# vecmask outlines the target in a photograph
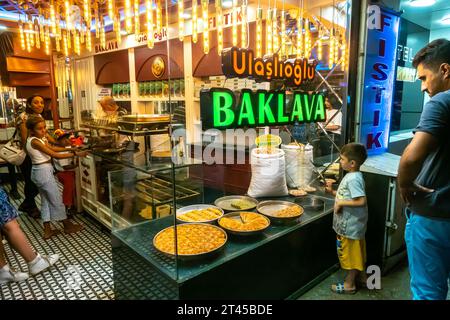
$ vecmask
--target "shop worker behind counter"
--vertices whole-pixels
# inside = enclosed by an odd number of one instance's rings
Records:
[[[450,41],[443,39],[437,39],[418,51],[412,63],[417,70],[417,76],[422,84],[421,90],[427,93],[431,98],[424,106],[418,126],[413,130],[414,137],[401,157],[398,174],[398,183],[402,197],[407,205],[407,221],[405,234],[411,279],[411,289],[414,299],[446,299],[450,272],[450,125]]]

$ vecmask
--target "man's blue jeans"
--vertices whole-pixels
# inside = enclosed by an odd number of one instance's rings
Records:
[[[414,300],[445,300],[448,292],[448,282],[450,275],[450,220],[436,219],[428,218],[414,213],[407,210],[407,221],[405,233],[411,280],[411,289]]]

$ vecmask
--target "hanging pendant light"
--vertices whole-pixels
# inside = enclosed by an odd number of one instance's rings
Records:
[[[105,29],[104,22],[102,19],[101,23],[100,36],[100,43],[101,47],[105,48],[106,46],[106,42]]]
[[[207,0],[201,0],[202,2],[202,10],[203,30],[203,48],[204,54],[208,54],[209,52],[209,22],[208,9],[209,1]]]
[[[83,5],[84,11],[84,19],[86,23],[88,30],[90,30],[91,26],[91,5],[90,0],[84,0],[84,7]],[[108,0],[113,4],[114,4],[113,0]]]
[[[114,0],[107,0],[108,8],[108,15],[111,20],[114,21],[116,17],[115,17],[114,13],[115,11]],[[85,0],[85,2],[88,1],[90,0]]]
[[[342,71],[343,71],[347,70],[348,66],[348,59],[347,46],[345,36],[342,36],[341,54],[342,64],[341,63]]]
[[[237,0],[233,0],[232,3],[232,42],[233,46],[237,46],[238,42],[238,34],[237,15],[237,11],[238,1]]]
[[[193,0],[192,5],[192,41],[193,43],[197,43],[198,39],[198,5],[197,0]]]
[[[281,15],[281,56],[287,56],[286,45],[286,18],[285,5],[285,1],[283,0]]]
[[[86,38],[86,48],[90,53],[92,50],[92,43],[91,32],[89,28],[87,29]]]
[[[41,22],[40,16],[38,22],[39,31],[38,31],[41,43],[42,42],[44,42],[45,38],[45,34],[44,25],[45,21],[43,17],[42,17],[44,21]]]
[[[38,49],[40,49],[40,34],[39,29],[38,22],[37,18],[35,18],[34,23],[35,40],[37,50]]]
[[[50,18],[51,22],[52,32],[55,36],[57,34],[56,23],[56,18],[54,2],[52,1],[50,5]]]
[[[247,22],[248,24],[247,17],[247,0],[243,0],[241,8],[241,14],[242,18],[241,27],[241,46],[242,48],[246,48],[247,46],[247,26],[248,28]]]
[[[60,41],[58,37],[55,37],[56,50],[57,52],[61,52]]]
[[[305,58],[309,59],[309,58],[311,54],[311,36],[310,27],[310,23],[309,19],[305,19]]]
[[[71,20],[70,17],[70,9],[71,5],[69,0],[65,0],[64,4],[65,6],[65,16],[67,29],[71,31],[73,29],[73,25]]]
[[[20,39],[21,49],[24,50],[26,49],[25,34],[24,36],[23,22],[22,22],[19,17],[18,26],[19,24],[19,31]]]
[[[274,9],[273,7],[272,14],[272,27],[273,47],[273,51],[274,53],[278,51],[279,47],[279,37],[278,26],[277,7],[277,1],[275,0]]]
[[[296,45],[297,57],[298,59],[302,58],[304,53],[303,52],[303,12],[304,14],[303,7],[303,0],[302,0],[300,5],[299,6],[299,10],[297,22],[297,47]]]
[[[98,7],[98,2],[94,2],[94,10],[95,28],[95,37],[98,39],[100,39],[100,32],[101,34],[100,25],[100,21]]]
[[[270,5],[270,0],[269,1],[269,7],[267,12],[266,27],[266,54],[271,54],[272,52],[273,37],[272,36],[272,11]]]
[[[157,0],[157,4],[156,13],[157,17],[156,18],[157,32],[161,32],[162,30],[162,9],[161,0]]]
[[[182,41],[183,41],[184,37],[184,7],[183,0],[178,0],[178,28],[179,40]]]
[[[46,55],[50,55],[50,37],[49,26],[46,26],[45,29],[45,51]]]
[[[64,54],[67,58],[69,55],[69,48],[67,35],[67,31],[63,33],[63,44]]]
[[[222,0],[216,0],[216,17],[217,27],[218,47],[218,53],[220,56],[223,49],[223,19],[222,4]]]
[[[262,24],[263,10],[260,6],[260,4],[259,0],[258,1],[258,5],[256,15],[256,56],[258,57],[262,57]]]
[[[147,44],[148,48],[153,48],[154,46],[154,38],[153,19],[153,0],[146,0],[146,4],[147,24]]]
[[[136,36],[140,34],[140,14],[139,10],[140,6],[139,0],[134,0],[134,5],[135,29],[135,34]]]
[[[132,17],[131,0],[125,0],[125,29],[128,34],[131,34],[133,30],[132,27],[133,29]],[[102,25],[103,27],[103,24]]]
[[[317,57],[319,61],[322,60],[323,56],[323,35],[322,16],[322,6],[320,9],[320,14],[318,30],[317,50]]]
[[[30,45],[31,48],[35,46],[34,35],[34,29],[32,21],[30,16],[30,19],[28,21],[28,30]]]
[[[335,42],[334,33],[334,29],[331,29],[330,33],[329,46],[329,61],[328,66],[330,70],[333,67],[334,63],[334,59],[335,55],[334,51],[335,49],[335,45],[334,40]]]
[[[118,10],[116,10],[116,13],[114,17],[115,30],[116,36],[116,40],[118,44],[121,44],[122,37],[121,32],[121,27],[120,14]]]

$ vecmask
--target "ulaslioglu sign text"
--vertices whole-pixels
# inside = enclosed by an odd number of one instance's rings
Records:
[[[290,86],[299,86],[305,81],[310,81],[314,79],[317,65],[317,61],[309,62],[308,59],[288,59],[284,61],[276,54],[267,59],[260,58],[255,56],[252,50],[234,47],[226,49],[222,51],[222,70],[225,76],[229,77],[248,78],[252,78],[258,81],[269,81],[273,79],[282,79],[286,80],[286,84]]]
[[[200,95],[202,126],[204,130],[212,128],[221,129],[245,127],[270,126],[283,125],[295,123],[322,122],[326,120],[326,115],[324,103],[324,96],[321,94],[308,94],[300,92],[295,92],[287,97],[285,91],[273,91],[259,90],[255,92],[248,89],[243,89],[238,100],[233,91],[223,88],[213,88],[206,91],[202,91]]]

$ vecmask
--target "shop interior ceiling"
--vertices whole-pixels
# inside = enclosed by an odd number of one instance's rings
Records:
[[[400,9],[404,11],[402,17],[427,29],[432,30],[444,28],[450,28],[450,0],[437,0],[433,5],[422,7],[417,7],[411,6],[411,0],[402,0],[400,5]]]
[[[0,33],[7,30],[17,32],[18,28],[16,23],[19,18],[23,21],[28,18],[41,16],[50,19],[50,3],[57,2],[64,6],[66,0],[0,0]],[[322,14],[325,16],[333,10],[333,6],[337,14],[344,15],[346,3],[351,1],[335,0],[276,0],[237,0],[238,6],[246,1],[249,7],[257,7],[259,3],[263,9],[276,5],[279,12],[284,4],[288,17],[295,18],[299,8],[303,2],[305,12],[312,12],[318,17]],[[126,0],[90,0],[92,13],[92,17],[94,20],[94,3],[99,3],[99,14],[108,17],[108,3],[113,1],[115,9],[119,11],[122,17],[125,15],[124,11]],[[169,13],[169,24],[177,23],[178,19],[178,0],[169,0],[167,5]],[[190,17],[192,14],[192,1],[184,1],[184,8],[185,16]],[[82,16],[85,0],[69,0],[69,2],[79,7]],[[139,0],[141,20],[145,14],[145,7],[147,0]],[[223,10],[231,9],[232,0],[222,0]],[[162,11],[163,17],[165,14],[165,0],[161,0]],[[215,4],[215,0],[209,0],[210,11]],[[198,0],[199,14],[202,0]],[[129,0],[130,5],[134,7],[134,0]],[[152,0],[155,7],[159,0]]]

